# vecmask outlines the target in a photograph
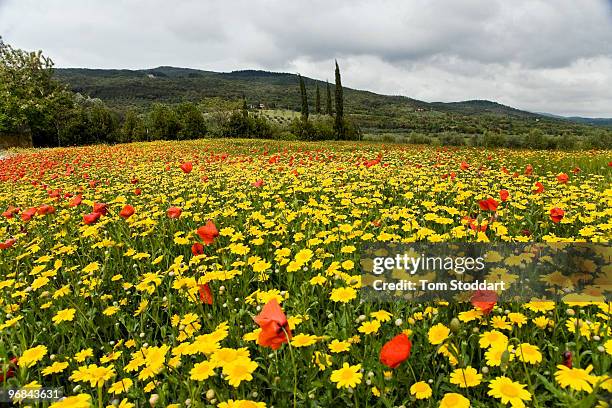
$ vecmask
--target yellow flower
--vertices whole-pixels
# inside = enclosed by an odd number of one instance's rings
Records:
[[[555,379],[563,389],[569,387],[575,391],[585,391],[589,393],[593,391],[592,386],[597,380],[597,378],[589,373],[594,369],[590,364],[586,369],[574,368],[569,368],[564,365],[557,365],[558,370],[555,374]]]
[[[77,382],[89,382],[92,388],[96,388],[103,385],[106,381],[114,377],[115,375],[114,367],[110,366],[106,367],[102,366],[98,366],[94,364],[84,367],[80,367],[75,371],[74,371],[70,377],[71,380]]]
[[[455,393],[446,393],[443,397],[439,404],[439,408],[470,408],[470,401],[466,398],[459,394]]]
[[[316,343],[318,339],[318,337],[313,335],[301,334],[296,334],[291,340],[291,345],[295,347],[306,347]]]
[[[111,307],[107,307],[103,312],[103,314],[107,316],[111,316],[115,314],[120,310],[119,307],[115,306],[109,306]]]
[[[489,366],[501,366],[505,362],[511,361],[514,359],[515,355],[511,353],[513,349],[511,345],[509,348],[507,344],[502,344],[500,345],[493,345],[485,354],[485,358]]]
[[[506,318],[506,316],[493,316],[491,319],[491,323],[492,327],[497,329],[504,330],[510,330],[512,329],[512,325]]]
[[[605,351],[610,355],[612,355],[612,339],[608,339],[604,344]]]
[[[250,354],[247,348],[241,348],[237,349],[229,348],[221,348],[212,352],[211,360],[217,366],[223,366],[232,362],[240,358],[250,358]]]
[[[469,322],[473,320],[478,319],[483,315],[482,311],[475,309],[459,313],[458,317],[460,321],[465,322]]]
[[[69,366],[69,362],[54,362],[52,365],[42,370],[42,375],[46,376],[62,372]]]
[[[130,403],[125,397],[119,404],[117,408],[133,408],[135,405],[136,404]]]
[[[425,399],[431,397],[432,393],[432,389],[431,388],[427,383],[423,381],[420,381],[415,383],[410,387],[410,391],[411,395],[415,396],[416,399]]]
[[[523,307],[535,312],[546,312],[554,309],[555,307],[555,302],[551,301],[543,301],[533,300],[523,305]]]
[[[23,352],[22,356],[19,358],[18,362],[19,366],[27,368],[32,366],[41,360],[47,353],[47,346],[41,345],[29,349]]]
[[[450,329],[443,324],[439,323],[430,328],[428,332],[428,339],[431,345],[437,345],[443,343],[448,337],[450,333]]]
[[[170,347],[167,345],[163,345],[160,347],[149,347],[145,349],[141,350],[141,352],[144,356],[144,364],[145,366],[140,373],[138,377],[141,380],[145,380],[152,377],[160,372],[164,367],[165,357]]]
[[[377,333],[380,328],[381,324],[378,320],[374,320],[370,321],[366,321],[362,323],[358,330],[360,332],[366,334]]]
[[[490,382],[489,387],[490,389],[487,394],[488,395],[501,400],[502,404],[511,404],[513,408],[520,408],[525,407],[524,401],[531,401],[531,395],[528,391],[524,389],[526,386],[517,382],[512,381],[509,377],[502,376],[494,379]]]
[[[370,317],[374,318],[382,322],[385,322],[390,321],[393,315],[390,313],[384,310],[378,310],[380,311],[370,313]]]
[[[330,352],[334,353],[338,353],[348,351],[350,350],[351,343],[350,343],[346,341],[340,341],[336,339],[334,339],[328,346]]]
[[[73,321],[75,314],[76,310],[72,308],[68,308],[70,309],[66,309],[58,311],[56,315],[52,318],[52,321],[56,324],[58,324],[64,321],[69,321],[67,322]]]
[[[252,374],[258,367],[257,363],[253,362],[248,358],[237,358],[233,363],[227,364],[223,366],[223,373],[226,377],[229,384],[235,387],[238,387],[242,381],[252,381]]]
[[[361,383],[362,378],[363,374],[360,372],[361,368],[361,364],[359,364],[352,366],[345,362],[341,368],[333,371],[330,378],[332,382],[336,383],[336,387],[339,389],[344,387],[345,388],[355,388],[355,386]]]
[[[75,359],[78,363],[82,363],[86,358],[94,356],[93,355],[93,350],[90,348],[89,348],[76,353],[75,358]]]
[[[100,267],[98,262],[92,262],[84,268],[83,267],[83,272],[88,273],[97,271],[101,268]]]
[[[508,316],[509,319],[512,323],[517,324],[518,328],[523,326],[523,324],[527,323],[527,318],[521,313],[516,313],[512,312],[514,313],[509,313]]]
[[[115,394],[115,395],[123,393],[129,391],[133,384],[132,380],[128,378],[123,379],[123,380],[116,382],[109,387],[108,392],[108,393]]]
[[[231,399],[227,401],[219,403],[218,408],[266,408],[266,404],[263,402],[257,402],[249,400],[231,400]]]
[[[482,379],[482,374],[477,373],[477,370],[470,366],[469,366],[464,369],[459,368],[459,369],[454,370],[450,377],[450,383],[452,384],[459,385],[460,388],[466,388],[476,386],[480,384]]]
[[[357,294],[355,289],[351,287],[342,287],[333,289],[330,298],[332,301],[346,303],[356,298]]]
[[[496,330],[491,330],[493,331],[488,331],[481,334],[479,340],[479,346],[482,348],[487,348],[491,346],[505,346],[508,342],[507,336],[500,332]]]
[[[51,404],[49,408],[91,408],[91,396],[87,394],[80,394],[78,395],[64,398],[63,400]]]
[[[519,361],[523,361],[529,363],[534,364],[538,363],[542,361],[542,356],[537,346],[526,343],[521,343],[516,350],[516,354],[519,360]]]
[[[217,367],[216,364],[210,361],[205,361],[200,363],[196,363],[190,372],[190,379],[197,381],[203,381],[216,374],[215,373],[214,369]]]

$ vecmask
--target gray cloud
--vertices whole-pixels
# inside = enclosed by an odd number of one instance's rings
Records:
[[[605,0],[437,0],[326,1],[316,0],[297,2],[274,0],[247,1],[185,0],[174,2],[162,0],[46,0],[0,0],[0,32],[7,42],[26,49],[43,49],[60,66],[78,66],[110,68],[140,68],[169,65],[226,71],[251,68],[300,72],[305,75],[323,79],[332,77],[333,58],[341,60],[345,85],[383,93],[402,94],[418,99],[443,101],[486,98],[527,110],[594,116],[612,116],[612,2]]]

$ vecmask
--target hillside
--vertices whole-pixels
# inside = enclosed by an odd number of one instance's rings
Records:
[[[300,104],[297,75],[288,73],[277,73],[251,70],[222,73],[192,69],[168,67],[159,67],[154,69],[136,70],[112,70],[71,68],[54,70],[57,78],[68,85],[73,91],[101,99],[115,109],[124,110],[130,107],[143,110],[155,102],[174,104],[183,101],[201,102],[204,98],[219,98],[225,100],[237,100],[245,97],[249,105],[258,106],[262,103],[266,108],[299,110]],[[519,110],[490,101],[480,100],[446,103],[439,102],[429,103],[402,96],[382,95],[367,91],[345,88],[345,111],[364,128],[374,130],[415,131],[429,133],[449,132],[470,133],[481,133],[488,130],[514,134],[526,133],[536,126],[546,133],[554,134],[571,133],[579,135],[589,131],[590,126],[574,123],[566,120]],[[325,81],[305,78],[311,110],[314,110],[315,90],[318,84],[321,92],[321,105],[325,106]]]

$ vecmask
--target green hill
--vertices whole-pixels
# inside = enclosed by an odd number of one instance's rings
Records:
[[[250,70],[222,73],[175,67],[160,67],[152,69],[137,70],[71,69],[55,69],[55,76],[74,91],[105,101],[109,106],[122,111],[129,107],[144,110],[156,102],[173,104],[185,101],[201,102],[209,98],[232,101],[246,98],[249,105],[271,109],[300,110],[300,98],[297,75],[293,74]],[[592,128],[588,125],[519,110],[490,101],[481,100],[447,103],[437,102],[429,103],[402,96],[382,95],[367,91],[345,88],[345,111],[363,128],[373,132],[380,131],[437,133],[450,132],[473,134],[491,131],[513,134],[524,134],[537,127],[547,134],[586,134]],[[320,86],[322,107],[325,106],[325,82],[305,77],[311,111],[314,110],[315,92],[316,86]]]

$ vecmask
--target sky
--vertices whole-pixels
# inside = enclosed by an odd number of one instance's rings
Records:
[[[309,77],[333,81],[333,59],[339,60],[344,86],[429,101],[456,101],[474,99],[487,99],[525,110],[571,116],[612,117],[612,0],[299,0],[174,0],[0,0],[0,34],[6,43],[28,50],[42,49],[60,67],[115,68],[141,69],[167,65],[217,71],[252,69],[300,73]]]

